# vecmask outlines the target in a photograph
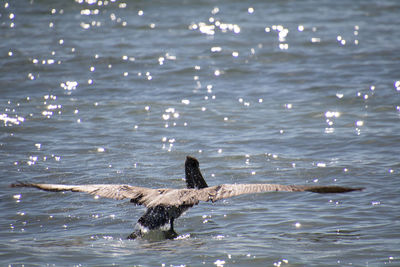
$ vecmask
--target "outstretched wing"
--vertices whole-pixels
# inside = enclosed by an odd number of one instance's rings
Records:
[[[269,184],[223,184],[223,185],[210,188],[209,192],[211,201],[215,201],[240,195],[244,194],[248,194],[266,192],[280,191],[293,192],[297,192],[306,191],[316,193],[342,193],[360,190],[363,188],[354,188],[335,186],[311,186],[291,185]]]
[[[309,186],[291,185],[269,184],[224,184],[216,186],[210,187],[197,190],[193,189],[176,189],[168,191],[164,195],[160,195],[147,203],[148,208],[160,205],[165,206],[196,205],[201,201],[210,201],[214,202],[219,200],[241,195],[248,194],[277,191],[296,192],[306,191],[316,193],[343,193],[363,190],[363,188],[355,188],[336,186]]]
[[[210,201],[214,202],[223,199],[246,194],[279,191],[296,192],[305,191],[317,193],[343,193],[363,190],[363,188],[354,188],[335,186],[307,186],[291,185],[269,184],[224,184],[216,186],[199,189],[153,189],[128,185],[108,184],[77,185],[44,184],[24,183],[11,184],[12,187],[32,187],[47,191],[62,191],[83,192],[102,197],[110,198],[119,200],[124,199],[131,199],[131,202],[149,207],[164,206],[180,206],[184,205],[191,206],[196,205],[201,201]]]
[[[87,193],[101,197],[109,198],[119,200],[125,199],[129,199],[136,204],[142,204],[146,206],[149,200],[156,198],[161,194],[162,194],[169,189],[153,189],[133,186],[121,184],[98,184],[76,185],[48,184],[44,184],[28,183],[19,182],[10,186],[13,187],[31,187],[40,189],[46,191],[60,192],[64,191],[81,192]]]

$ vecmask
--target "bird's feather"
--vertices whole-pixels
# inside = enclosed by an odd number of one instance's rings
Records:
[[[171,189],[167,188],[161,189],[154,189],[121,184],[101,184],[73,185],[51,184],[21,183],[11,184],[12,187],[32,187],[47,191],[63,191],[82,192],[101,197],[110,198],[119,200],[128,199],[137,204],[143,205],[147,207],[168,206],[196,205],[201,201],[210,201],[214,202],[223,199],[246,194],[280,191],[295,192],[306,191],[316,193],[342,193],[361,190],[364,188],[353,188],[337,186],[311,186],[291,185],[269,184],[225,184],[199,189]]]

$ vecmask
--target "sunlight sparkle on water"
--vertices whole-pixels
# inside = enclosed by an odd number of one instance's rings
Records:
[[[211,14],[215,15],[216,14],[220,11],[218,7],[214,7],[211,12]]]
[[[179,112],[175,111],[175,108],[171,107],[166,109],[164,114],[161,115],[162,119],[166,121],[174,119],[178,119],[180,116]],[[167,123],[165,123],[164,127],[167,128],[169,127],[169,124]],[[172,126],[176,126],[177,124],[178,123],[174,122],[173,121]],[[165,144],[163,147],[164,150],[165,146]]]
[[[359,127],[363,126],[364,124],[364,122],[360,120],[358,121],[356,121],[356,126]]]
[[[329,127],[325,128],[325,131],[324,132],[328,134],[330,134],[334,132],[335,130],[335,128]]]
[[[283,264],[288,264],[289,261],[285,259],[282,259],[282,261],[275,262],[274,265],[274,266],[279,267]]]
[[[211,52],[221,52],[222,50],[222,48],[220,47],[212,47],[211,50]]]
[[[207,20],[212,24],[209,24],[202,22],[190,24],[188,28],[191,30],[199,30],[201,33],[209,35],[213,35],[215,34],[217,29],[224,33],[228,32],[232,32],[236,34],[240,33],[241,30],[238,24],[226,23],[222,22],[219,20],[215,20],[215,18],[211,17]]]
[[[193,25],[196,25],[196,26],[193,26],[192,29],[197,29],[197,27],[201,33],[203,33],[209,35],[214,35],[215,33],[215,25],[208,25],[202,22],[201,21],[198,25],[198,28],[197,26],[196,24]]]
[[[279,44],[279,49],[284,50],[288,50],[289,46],[290,45],[286,43],[284,44]]]
[[[59,109],[63,106],[59,105],[51,105],[51,104],[46,107],[48,108],[46,109],[51,110]]]
[[[395,81],[394,86],[397,91],[400,91],[400,80],[396,80],[398,81]]]
[[[66,81],[64,84],[64,82],[60,84],[60,88],[61,87],[65,90],[69,91],[73,90],[77,90],[76,89],[78,85],[78,82],[74,81]]]
[[[336,118],[340,117],[340,112],[334,111],[328,111],[325,113],[325,117],[328,118]]]
[[[214,237],[213,238],[213,239],[220,240],[224,239],[226,237],[223,235],[218,235]]]
[[[219,260],[219,259],[215,261],[214,264],[219,267],[222,267],[225,263],[225,261],[221,260]]]
[[[312,37],[314,38],[311,38],[311,42],[314,43],[320,43],[321,41],[321,39],[316,37]]]
[[[0,121],[2,120],[4,122],[4,126],[10,126],[10,124],[18,125],[23,122],[24,122],[25,119],[23,117],[17,116],[16,116],[13,118],[8,117],[8,115],[6,114],[0,114]]]
[[[336,93],[336,97],[340,99],[343,98],[344,94],[340,93]]]

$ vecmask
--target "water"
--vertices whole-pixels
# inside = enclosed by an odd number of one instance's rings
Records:
[[[74,265],[213,266],[398,266],[400,229],[399,205],[400,83],[400,22],[398,1],[274,1],[254,2],[232,1],[39,1],[1,1],[0,14],[0,161],[1,173],[0,265],[27,265]],[[212,204],[202,203],[189,211],[175,223],[180,239],[155,242],[125,239],[145,209],[126,202],[101,199],[78,193],[51,193],[28,189],[9,189],[8,184],[17,181],[75,184],[98,183],[123,183],[151,187],[184,187],[184,161],[187,154],[198,158],[208,184],[234,183],[331,184],[366,187],[366,191],[339,195],[319,195],[308,193],[277,193],[243,196]]]

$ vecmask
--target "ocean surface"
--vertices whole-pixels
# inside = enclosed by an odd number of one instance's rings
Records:
[[[15,1],[1,0],[0,8],[0,266],[390,266],[400,266],[400,0],[367,1],[289,0],[255,1],[189,1],[47,0]],[[187,154],[197,158],[208,185],[227,183],[268,183],[365,187],[365,191],[342,194],[285,193],[279,192],[241,196],[214,203],[200,203],[175,222],[175,230],[181,235],[175,240],[126,240],[145,208],[123,201],[98,198],[82,193],[56,193],[27,188],[9,188],[15,181],[72,184],[125,183],[138,186],[184,188],[184,162]]]

